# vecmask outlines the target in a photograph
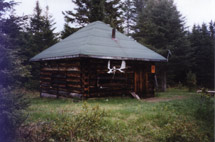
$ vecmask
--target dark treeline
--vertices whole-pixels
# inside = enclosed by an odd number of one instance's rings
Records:
[[[14,95],[13,90],[19,88],[26,88],[32,90],[39,90],[39,63],[29,63],[29,59],[40,52],[56,43],[60,40],[68,36],[87,24],[91,22],[99,20],[104,22],[132,37],[136,40],[166,57],[171,52],[168,62],[158,68],[165,68],[169,86],[181,83],[185,85],[189,85],[188,78],[191,78],[191,85],[193,78],[193,83],[201,87],[213,88],[213,73],[215,34],[215,22],[205,23],[201,25],[194,25],[191,32],[186,28],[184,18],[177,9],[172,0],[127,0],[123,1],[119,0],[72,0],[77,7],[68,11],[63,11],[65,18],[64,30],[59,34],[54,33],[55,27],[55,21],[49,13],[48,6],[44,11],[40,7],[39,2],[35,2],[35,7],[32,11],[34,15],[28,15],[21,17],[17,17],[13,8],[17,3],[0,0],[0,103],[0,135],[0,141],[12,141],[10,138],[14,137],[16,128],[23,122],[22,110],[26,108],[28,104],[23,97],[23,95]]]
[[[205,23],[200,26],[201,25],[194,25],[192,30],[193,31],[189,33],[188,38],[190,42],[190,48],[188,54],[188,55],[190,59],[190,65],[191,63],[190,69],[192,72],[196,74],[197,80],[197,84],[200,86],[204,86],[210,88],[214,87],[213,86],[214,76],[214,54],[215,34],[215,22],[210,22],[209,25],[206,25]]]
[[[168,50],[171,51],[171,56],[168,63],[162,67],[166,68],[168,82],[166,82],[170,85],[181,83],[187,86],[187,76],[188,72],[192,72],[196,77],[198,86],[212,88],[213,86],[213,67],[214,59],[213,55],[214,45],[214,33],[215,23],[210,21],[209,25],[205,24],[198,26],[194,25],[191,33],[185,26],[185,19],[180,13],[177,9],[172,0],[144,0],[134,0],[134,5],[136,5],[136,11],[138,17],[134,18],[136,23],[133,27],[133,37],[140,42],[156,51],[166,57],[167,57]]]
[[[191,32],[185,26],[185,19],[180,13],[172,0],[127,0],[123,1],[117,0],[73,0],[73,2],[76,6],[76,8],[69,11],[62,11],[65,17],[65,21],[64,30],[58,34],[54,33],[55,27],[56,26],[54,20],[49,12],[48,7],[43,11],[40,7],[39,2],[35,2],[35,7],[32,11],[34,15],[29,15],[22,17],[15,16],[14,11],[9,14],[9,17],[2,19],[3,23],[1,24],[3,35],[7,34],[7,41],[3,40],[5,38],[1,38],[1,44],[7,43],[7,51],[9,55],[5,56],[5,59],[1,59],[1,74],[0,78],[3,86],[6,86],[11,83],[21,84],[30,89],[38,89],[39,67],[39,63],[29,63],[30,58],[47,48],[56,43],[61,39],[65,38],[87,24],[91,22],[99,20],[104,22],[132,37],[136,40],[166,57],[171,52],[168,63],[161,66],[158,68],[165,68],[167,75],[167,84],[171,86],[180,83],[187,85],[187,75],[189,71],[196,76],[197,84],[202,87],[213,88],[213,65],[214,59],[213,54],[215,23],[211,21],[209,24],[194,25]],[[2,45],[1,47],[1,54],[6,52]],[[3,18],[5,13],[1,12]],[[7,8],[3,8],[4,11],[9,9]],[[12,8],[14,4],[9,7]],[[19,66],[16,68],[13,66]]]
[[[63,39],[80,28],[91,22],[100,20],[114,27],[128,35],[133,37],[136,40],[166,57],[170,52],[169,62],[158,67],[166,69],[167,79],[167,84],[171,86],[180,83],[187,85],[189,84],[187,79],[189,75],[195,76],[193,82],[200,87],[213,88],[213,66],[214,58],[213,54],[214,44],[214,33],[215,23],[211,22],[207,24],[198,25],[194,25],[192,31],[189,31],[185,25],[185,18],[180,13],[172,0],[127,0],[123,1],[117,0],[108,1],[104,0],[100,1],[96,0],[76,0],[72,1],[76,4],[77,8],[74,10],[63,12],[66,23],[63,30],[61,33]],[[77,25],[75,26],[70,26],[68,25]]]

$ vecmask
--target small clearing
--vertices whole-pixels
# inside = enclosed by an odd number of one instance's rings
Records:
[[[39,91],[35,94],[28,93],[27,95],[31,101],[31,104],[27,110],[26,116],[29,116],[25,123],[28,129],[25,129],[27,133],[40,137],[41,133],[49,139],[54,139],[54,141],[62,141],[69,142],[71,131],[73,131],[78,140],[88,141],[89,136],[94,139],[91,141],[102,141],[125,142],[153,142],[168,141],[170,136],[175,139],[175,135],[179,136],[184,135],[187,141],[208,142],[214,141],[214,129],[213,125],[214,116],[212,112],[214,113],[213,100],[207,101],[195,92],[189,92],[186,88],[182,89],[174,88],[168,88],[166,92],[156,92],[155,97],[153,98],[143,99],[139,100],[128,97],[119,97],[93,98],[78,102],[71,99],[61,98],[63,99],[39,98]],[[33,129],[34,124],[41,124],[43,126],[37,125]],[[201,109],[203,104],[204,102],[204,109]],[[190,138],[194,138],[191,141]],[[178,141],[174,139],[173,141]]]

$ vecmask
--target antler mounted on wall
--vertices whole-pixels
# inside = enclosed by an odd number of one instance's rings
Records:
[[[122,61],[121,66],[120,68],[116,68],[114,65],[113,68],[110,68],[110,59],[108,62],[108,66],[107,66],[109,71],[106,73],[111,74],[115,74],[117,70],[121,72],[122,73],[126,72],[122,70],[126,69],[126,62],[124,61]]]

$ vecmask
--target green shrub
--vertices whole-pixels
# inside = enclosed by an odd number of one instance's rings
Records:
[[[105,112],[100,110],[98,106],[95,107],[90,111],[87,105],[85,104],[83,107],[83,113],[80,114],[76,117],[75,117],[71,132],[71,137],[73,140],[77,140],[77,138],[81,138],[86,140],[89,141],[105,141],[106,138],[104,137],[103,133],[108,131],[104,120]]]
[[[17,138],[18,140],[16,141],[21,142],[50,142],[54,140],[51,137],[52,128],[52,124],[50,123],[43,122],[39,122],[37,123],[32,123],[24,125],[19,128],[18,138]]]
[[[89,141],[98,142],[102,141],[105,142],[114,141],[115,137],[112,131],[112,133],[111,134],[112,129],[114,132],[114,127],[109,127],[112,125],[108,125],[108,123],[105,119],[105,115],[106,117],[107,113],[99,108],[99,106],[96,106],[92,108],[90,108],[85,104],[83,105],[82,112],[79,114],[74,116],[70,119],[66,118],[62,121],[62,119],[55,123],[52,135],[53,136],[55,140],[63,142],[66,141]]]
[[[196,75],[190,71],[187,73],[186,82],[190,92],[191,91],[196,87],[197,80],[196,82]]]
[[[96,106],[92,108],[87,108],[89,107],[85,104],[84,103],[82,112],[76,115],[69,117],[71,116],[66,116],[60,119],[56,119],[56,120],[49,123],[39,122],[41,123],[32,124],[28,124],[22,127],[19,132],[20,132],[20,141],[25,142],[50,142],[48,141],[56,142],[89,141],[96,142],[100,142],[100,141],[104,142],[117,141],[120,139],[116,132],[118,132],[114,125],[109,125],[110,123],[109,122],[105,120],[105,115],[106,117],[107,113],[99,108],[99,106]]]
[[[197,131],[198,130],[198,126],[191,122],[186,121],[188,120],[184,120],[180,118],[179,119],[179,120],[172,123],[168,123],[161,131],[158,135],[158,140],[162,142],[207,142],[209,141],[207,136],[204,135]]]
[[[194,103],[198,103],[198,104],[194,113],[194,116],[196,119],[201,121],[206,128],[207,126],[208,131],[207,134],[211,140],[212,141],[214,141],[214,102],[213,98],[210,97],[210,96],[203,94],[202,93],[201,97],[199,96],[195,98],[196,102]]]
[[[208,122],[209,126],[210,125],[214,122],[214,100],[210,97],[206,95],[201,95],[201,98],[200,96],[196,97],[196,103],[198,103],[199,104],[197,108],[196,109],[195,113],[195,117],[200,120],[202,120],[206,122]]]
[[[178,86],[177,85],[178,89],[182,89],[183,87],[182,83],[179,81]]]

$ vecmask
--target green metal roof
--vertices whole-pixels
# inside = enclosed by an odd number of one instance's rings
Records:
[[[37,61],[50,60],[70,58],[81,57],[87,57],[103,59],[110,59],[127,60],[131,60],[154,61],[166,61],[166,58],[153,51],[137,42],[133,39],[117,31],[116,32],[116,38],[112,40],[112,28],[108,25],[100,21],[96,21],[87,25],[87,26],[79,30],[65,39],[45,50],[40,53],[31,59],[30,61]]]

